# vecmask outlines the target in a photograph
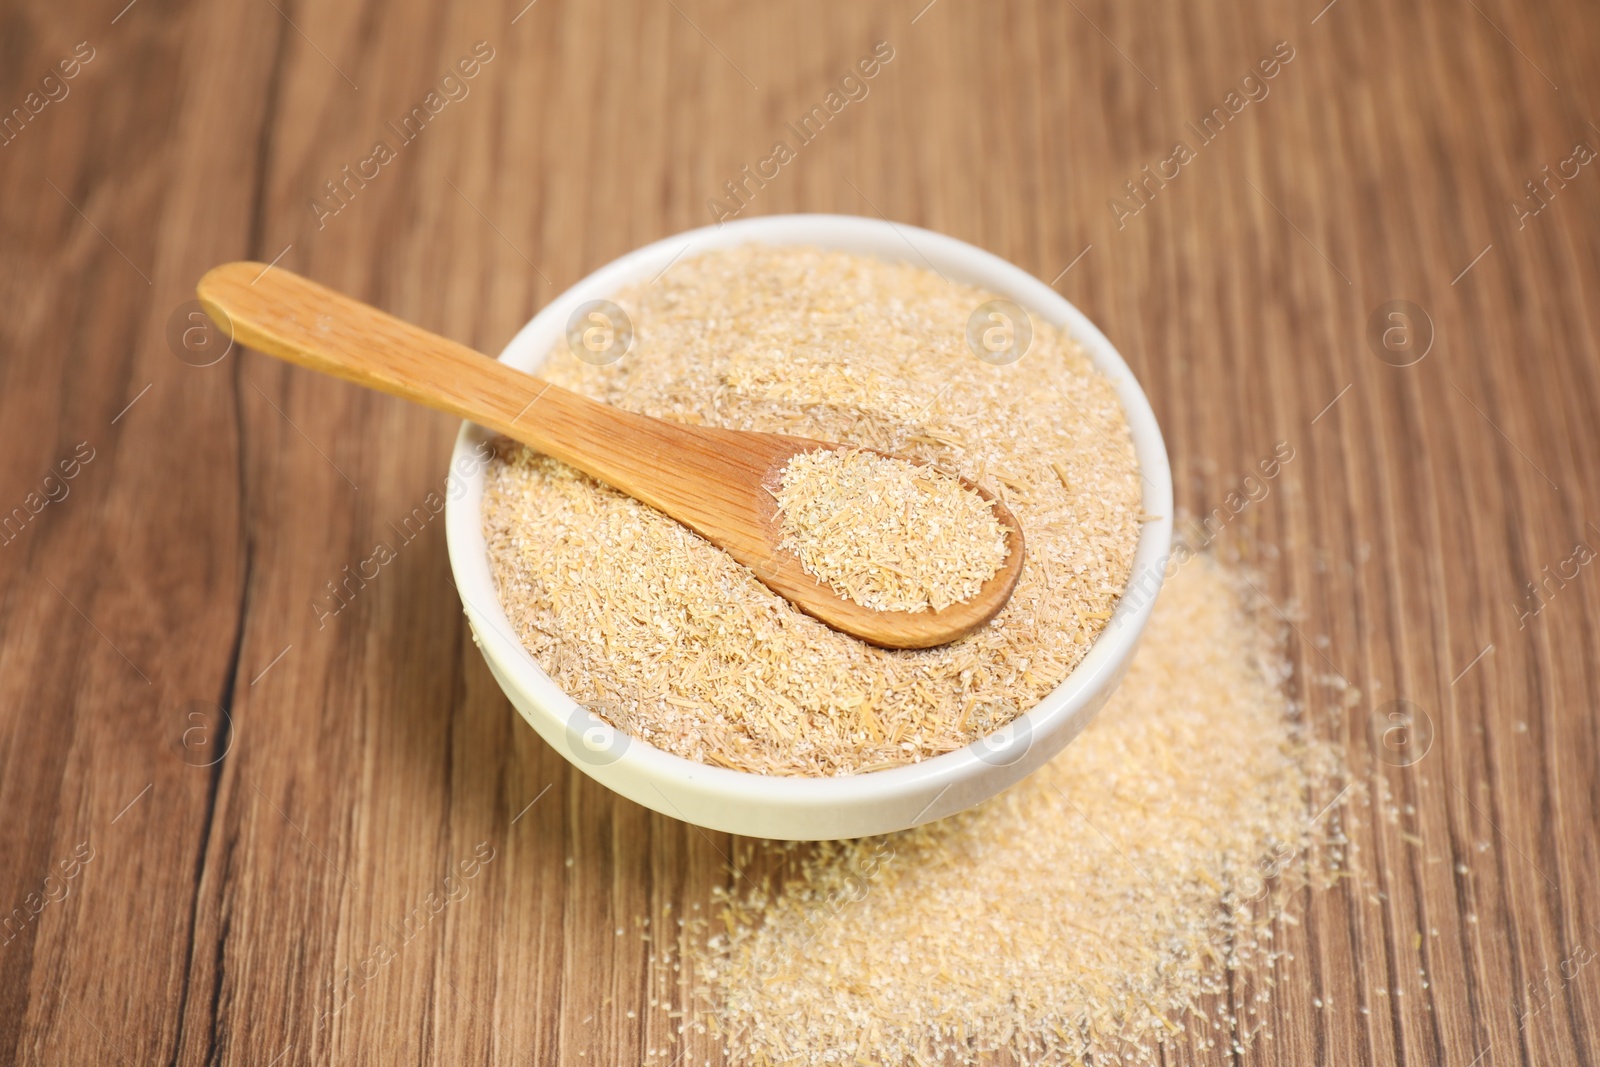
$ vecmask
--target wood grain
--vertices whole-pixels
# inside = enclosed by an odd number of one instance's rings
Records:
[[[0,1064],[642,1063],[670,1037],[647,1003],[662,977],[630,924],[668,900],[687,906],[728,881],[732,842],[646,812],[589,783],[517,721],[466,637],[437,522],[421,520],[382,577],[329,619],[314,605],[442,485],[454,421],[246,353],[181,344],[194,279],[230,258],[276,262],[483,351],[497,351],[534,310],[599,263],[725,212],[834,211],[892,218],[971,240],[1049,280],[1107,331],[1139,376],[1166,431],[1181,507],[1210,515],[1280,441],[1295,449],[1271,495],[1230,518],[1222,540],[1250,550],[1262,595],[1293,620],[1298,692],[1318,726],[1347,745],[1352,779],[1393,803],[1348,811],[1373,892],[1345,888],[1305,899],[1266,1016],[1276,1036],[1242,1060],[1262,1064],[1593,1065],[1600,1056],[1600,775],[1600,578],[1596,577],[1600,379],[1600,171],[1573,151],[1600,146],[1600,23],[1583,3],[1246,1],[744,6],[712,2],[387,5],[16,2],[0,17],[0,335],[0,519],[23,507],[0,549],[0,914],[49,885],[53,899],[0,943]],[[894,57],[775,177],[734,203],[726,189],[881,40]],[[1406,765],[1372,736],[1396,698],[1421,707],[1433,729],[1427,753]],[[1412,349],[1382,346],[1392,301],[1406,301]],[[1132,199],[1127,184],[1159,171],[1181,139],[1194,157]],[[82,41],[93,53],[69,81],[42,84]],[[1281,41],[1294,53],[1270,78],[1242,85]],[[394,157],[358,185],[359,170],[382,138]],[[1190,130],[1217,107],[1227,122],[1210,141]],[[455,900],[407,929],[431,891]],[[698,1038],[683,1062],[720,1061]]]

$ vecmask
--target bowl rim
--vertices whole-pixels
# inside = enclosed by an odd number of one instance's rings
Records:
[[[1069,740],[1099,708],[1094,698],[1104,686],[1115,684],[1136,646],[1163,580],[1173,531],[1172,484],[1164,437],[1143,390],[1115,347],[1085,315],[1047,284],[1010,262],[956,238],[886,219],[826,214],[788,214],[739,219],[691,230],[647,244],[593,271],[540,309],[497,357],[520,370],[537,370],[580,303],[609,296],[637,280],[658,278],[687,253],[754,243],[847,250],[846,244],[894,244],[906,250],[899,262],[924,263],[960,282],[1012,299],[1032,316],[1064,328],[1113,384],[1128,422],[1142,476],[1144,513],[1156,517],[1143,523],[1128,581],[1112,616],[1078,665],[1052,690],[1012,722],[1023,723],[1031,746],[1066,729]],[[771,776],[693,761],[632,736],[605,776],[615,780],[622,771],[649,782],[679,781],[729,802],[748,801],[788,807],[853,805],[925,794],[998,769],[976,751],[985,738],[956,750],[892,768],[833,777]],[[488,434],[471,423],[463,423],[452,454],[446,504],[447,541],[452,572],[476,641],[508,697],[512,686],[550,718],[549,728],[564,731],[580,703],[558,687],[516,637],[496,590],[481,527],[481,501],[487,465],[475,451]],[[657,786],[664,808],[629,790],[640,803],[681,819],[687,818]],[[595,777],[592,769],[562,750],[569,762]],[[521,703],[512,698],[520,713],[537,727]]]

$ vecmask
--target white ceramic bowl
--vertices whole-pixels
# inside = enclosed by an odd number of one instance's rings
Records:
[[[452,457],[446,531],[452,570],[477,644],[511,703],[548,743],[595,780],[640,804],[684,821],[748,836],[804,840],[850,838],[895,831],[953,814],[996,794],[1042,765],[1080,732],[1121,681],[1158,593],[1173,532],[1171,475],[1162,435],[1145,396],[1115,348],[1085,316],[1043,282],[993,255],[945,235],[874,219],[826,215],[786,215],[736,221],[668,238],[630,253],[589,275],[543,309],[517,335],[498,358],[514,367],[533,372],[564,338],[568,317],[584,301],[611,296],[630,284],[653,279],[678,257],[741,244],[804,245],[935,266],[943,275],[1011,299],[1036,318],[1064,326],[1116,385],[1142,466],[1145,513],[1162,517],[1144,524],[1129,585],[1112,619],[1084,660],[1059,686],[1010,726],[968,747],[910,765],[843,778],[766,777],[692,762],[612,730],[555,685],[519,641],[498,600],[480,523],[485,470],[476,450],[490,435],[471,423],[463,425]]]

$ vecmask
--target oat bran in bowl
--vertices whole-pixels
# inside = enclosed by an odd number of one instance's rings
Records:
[[[477,644],[511,702],[548,743],[596,780],[646,806],[685,821],[751,836],[796,839],[852,838],[914,826],[972,806],[1032,772],[1078,733],[1121,680],[1159,587],[1171,536],[1171,480],[1159,427],[1130,371],[1096,328],[1048,286],[988,253],[932,232],[859,218],[802,214],[746,220],[684,234],[643,248],[590,275],[538,313],[499,358],[597,399],[660,417],[812,437],[893,452],[975,480],[1003,497],[1022,522],[1029,553],[1014,598],[988,626],[958,643],[920,651],[879,650],[831,630],[789,606],[723,553],[669,519],[551,460],[515,449],[498,456],[486,431],[466,424],[454,452],[447,530],[452,567]],[[631,318],[633,344],[617,362],[589,362],[569,353],[568,323],[585,303],[615,299]],[[997,367],[968,348],[969,318],[997,297],[1025,307],[1033,339],[1017,362]]]

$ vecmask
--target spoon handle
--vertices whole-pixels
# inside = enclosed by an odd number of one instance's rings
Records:
[[[264,270],[260,264],[236,261],[210,270],[197,285],[198,296],[209,315],[238,342],[275,357],[452,414],[507,435],[584,469],[581,453],[567,446],[600,427],[631,428],[645,418],[580,396],[280,268]]]
[[[523,442],[699,528],[705,492],[688,483],[695,479],[723,480],[743,471],[729,449],[718,447],[722,431],[667,422],[597,402],[502,363],[281,268],[266,269],[258,263],[234,262],[212,269],[198,282],[198,296],[207,313],[239,343],[292,363],[453,414]]]

